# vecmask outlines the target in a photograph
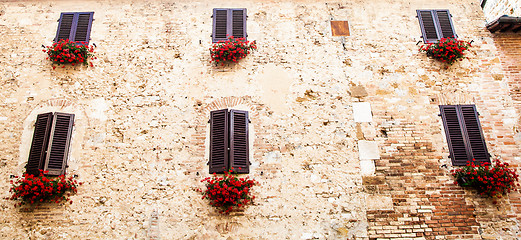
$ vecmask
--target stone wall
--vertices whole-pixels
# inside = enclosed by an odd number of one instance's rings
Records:
[[[484,15],[476,1],[335,1],[226,1],[116,1],[3,1],[0,7],[0,137],[0,190],[3,197],[9,196],[9,175],[20,175],[26,162],[36,114],[48,111],[64,111],[76,114],[68,173],[84,183],[72,198],[73,204],[44,205],[36,209],[14,207],[14,201],[1,199],[0,238],[27,239],[85,238],[138,239],[346,239],[402,238],[433,239],[519,238],[519,192],[496,204],[454,184],[449,172],[452,168],[438,106],[442,104],[476,104],[490,154],[519,167],[520,139],[515,137],[521,118],[511,79],[506,74],[492,35],[484,29]],[[257,198],[253,206],[227,217],[219,214],[194,190],[204,187],[200,180],[209,175],[207,145],[209,111],[223,107],[249,109],[252,129],[252,172],[248,175],[261,183],[254,190]],[[70,66],[53,70],[40,45],[51,45],[55,34],[59,12],[95,11],[90,43],[97,45],[94,67]],[[467,58],[448,68],[418,52],[417,41],[422,40],[415,9],[450,9],[458,37],[474,42]],[[216,66],[210,63],[212,9],[217,7],[243,7],[248,9],[248,39],[257,41],[258,51],[234,65]],[[329,20],[349,20],[350,37],[331,37]]]

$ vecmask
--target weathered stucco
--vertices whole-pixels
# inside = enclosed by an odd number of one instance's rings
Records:
[[[452,183],[450,159],[438,108],[439,104],[476,104],[490,154],[519,167],[520,138],[514,138],[521,117],[518,101],[510,96],[509,76],[505,74],[492,36],[484,27],[485,19],[478,0],[413,1],[339,1],[331,2],[306,0],[280,1],[253,0],[231,1],[128,1],[3,1],[0,5],[0,172],[0,191],[3,198],[9,196],[9,176],[21,174],[26,161],[36,114],[48,111],[62,111],[76,114],[68,173],[85,183],[72,198],[73,204],[45,205],[37,209],[19,209],[11,200],[0,199],[0,238],[19,239],[139,239],[160,237],[164,239],[366,239],[383,238],[520,239],[520,193],[512,193],[496,205]],[[209,111],[223,107],[248,109],[254,131],[251,144],[252,172],[248,175],[261,183],[253,190],[257,198],[253,206],[229,216],[220,216],[195,190],[204,187],[200,180],[208,175],[207,126]],[[95,11],[90,43],[97,45],[95,67],[69,66],[53,70],[40,45],[52,44],[60,12]],[[474,42],[467,59],[447,68],[417,51],[421,34],[415,9],[450,9],[458,37]],[[239,7],[248,9],[248,40],[257,40],[258,50],[235,65],[215,66],[210,62],[212,7]],[[349,20],[350,37],[331,37],[329,20]],[[355,103],[366,110],[353,109]]]

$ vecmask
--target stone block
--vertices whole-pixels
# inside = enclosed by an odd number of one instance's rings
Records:
[[[392,199],[390,196],[378,195],[372,195],[368,194],[367,196],[366,194],[366,201],[367,209],[370,210],[393,210],[393,204]]]
[[[375,167],[374,160],[368,159],[362,159],[364,160],[360,160],[360,167],[362,176],[370,176],[374,174],[375,172]]]
[[[372,122],[372,118],[371,107],[370,103],[366,102],[356,102],[354,103],[353,104],[353,114],[355,122]]]
[[[375,141],[371,141],[362,140],[358,141],[359,157],[360,160],[379,159],[380,159],[380,155],[377,143]]]

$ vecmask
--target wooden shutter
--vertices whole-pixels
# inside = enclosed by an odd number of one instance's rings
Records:
[[[467,161],[471,161],[470,154],[468,151],[465,137],[458,112],[458,109],[456,105],[444,105],[439,107],[440,109],[442,118],[444,125],[447,141],[449,147],[450,157],[452,159],[453,165],[457,166],[466,165]]]
[[[230,167],[233,167],[234,172],[241,173],[249,173],[249,149],[248,126],[249,120],[247,111],[235,110],[230,110],[230,119],[231,124],[230,129]]]
[[[74,41],[79,42],[81,42],[77,44],[87,45],[90,39],[90,33],[92,24],[93,16],[94,12],[89,12],[91,13],[77,13],[77,22],[74,35]],[[83,42],[85,43],[80,43]]]
[[[246,39],[247,35],[246,34],[246,9],[232,9],[230,10],[232,17],[232,19],[231,34],[229,34],[235,38],[242,38]]]
[[[78,43],[78,45],[87,45],[90,39],[90,34],[94,12],[73,12],[69,13],[61,13],[58,26],[57,34],[54,40],[56,43],[62,39],[68,39],[72,41],[81,42],[86,42],[84,43]]]
[[[229,165],[229,124],[228,109],[223,109],[210,112],[210,144],[209,165],[210,173],[222,173],[228,169]]]
[[[74,17],[74,13],[61,13],[58,26],[57,34],[54,40],[54,42],[58,42],[63,39],[71,39],[71,33],[73,29]]]
[[[451,158],[454,166],[463,166],[465,165],[474,158],[476,161],[485,162],[490,162],[489,156],[483,136],[475,105],[444,105],[440,107],[441,114],[443,121]]]
[[[422,32],[422,38],[425,43],[435,43],[442,38],[455,38],[457,37],[454,29],[449,10],[417,10],[417,14]]]
[[[455,33],[449,10],[435,10],[435,11],[437,18],[439,28],[438,28],[440,33],[441,31],[441,38],[456,38],[456,33]]]
[[[228,26],[228,10],[226,9],[213,9],[213,27],[212,42],[216,43],[214,42],[224,41],[228,38],[227,34]]]
[[[247,38],[246,29],[246,20],[247,16],[245,7],[241,9],[213,9],[213,25],[212,42],[226,41],[231,35],[235,38]]]
[[[26,172],[35,175],[39,175],[39,170],[43,168],[46,157],[46,153],[49,139],[49,135],[51,128],[53,115],[50,111],[49,113],[39,114],[37,117],[31,146],[27,165],[26,166]]]
[[[461,113],[463,118],[468,140],[469,150],[476,161],[483,162],[490,162],[489,154],[486,145],[483,135],[479,120],[478,114],[476,110],[475,105],[460,105]]]
[[[64,175],[66,170],[69,148],[74,120],[74,114],[61,113],[57,112],[54,115],[53,122],[49,139],[48,150],[44,171],[49,171],[48,175]]]

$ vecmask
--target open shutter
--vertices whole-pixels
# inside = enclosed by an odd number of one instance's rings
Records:
[[[458,107],[460,107],[464,122],[466,130],[469,148],[473,158],[477,161],[482,162],[490,162],[489,154],[487,150],[485,141],[483,135],[475,105],[462,105]]]
[[[457,37],[455,32],[449,11],[450,10],[435,10],[438,22],[439,32],[441,32],[441,34],[440,38],[455,38]]]
[[[242,38],[246,39],[247,35],[246,34],[246,9],[231,9],[232,20],[231,35],[235,38]]]
[[[223,41],[227,40],[228,14],[228,10],[226,9],[213,9],[213,27],[212,42],[217,43],[215,42]]]
[[[229,163],[229,140],[228,142],[229,135],[229,128],[228,109],[223,109],[210,112],[210,148],[209,165],[210,173],[222,173],[228,169]]]
[[[58,26],[57,34],[54,40],[54,42],[58,42],[63,39],[70,39],[72,38],[71,34],[73,31],[74,15],[76,14],[72,13],[61,13]]]
[[[90,39],[90,33],[92,24],[93,16],[94,12],[88,12],[84,13],[77,13],[77,20],[74,35],[73,41],[79,42],[78,44],[85,45],[87,45]]]
[[[458,114],[458,106],[454,105],[444,105],[439,107],[444,125],[446,136],[451,158],[454,166],[462,166],[467,164],[467,162],[472,160],[468,151],[467,147],[466,140],[463,128],[460,114]]]
[[[35,175],[39,175],[39,170],[43,169],[46,156],[47,147],[49,139],[49,135],[53,118],[53,114],[50,112],[48,113],[40,114],[37,116],[32,142],[27,165],[26,166],[26,172]]]
[[[419,21],[423,39],[424,43],[432,43],[436,42],[441,38],[438,34],[435,18],[433,11],[429,10],[417,10],[417,16]]]
[[[44,171],[49,171],[48,175],[64,175],[66,170],[67,164],[67,160],[73,125],[74,123],[74,114],[61,113],[57,112],[54,115],[48,147],[48,152],[46,161]]]
[[[248,124],[249,120],[247,111],[235,110],[231,110],[230,113],[231,122],[230,131],[230,167],[233,167],[234,172],[241,173],[249,173],[249,151]]]

